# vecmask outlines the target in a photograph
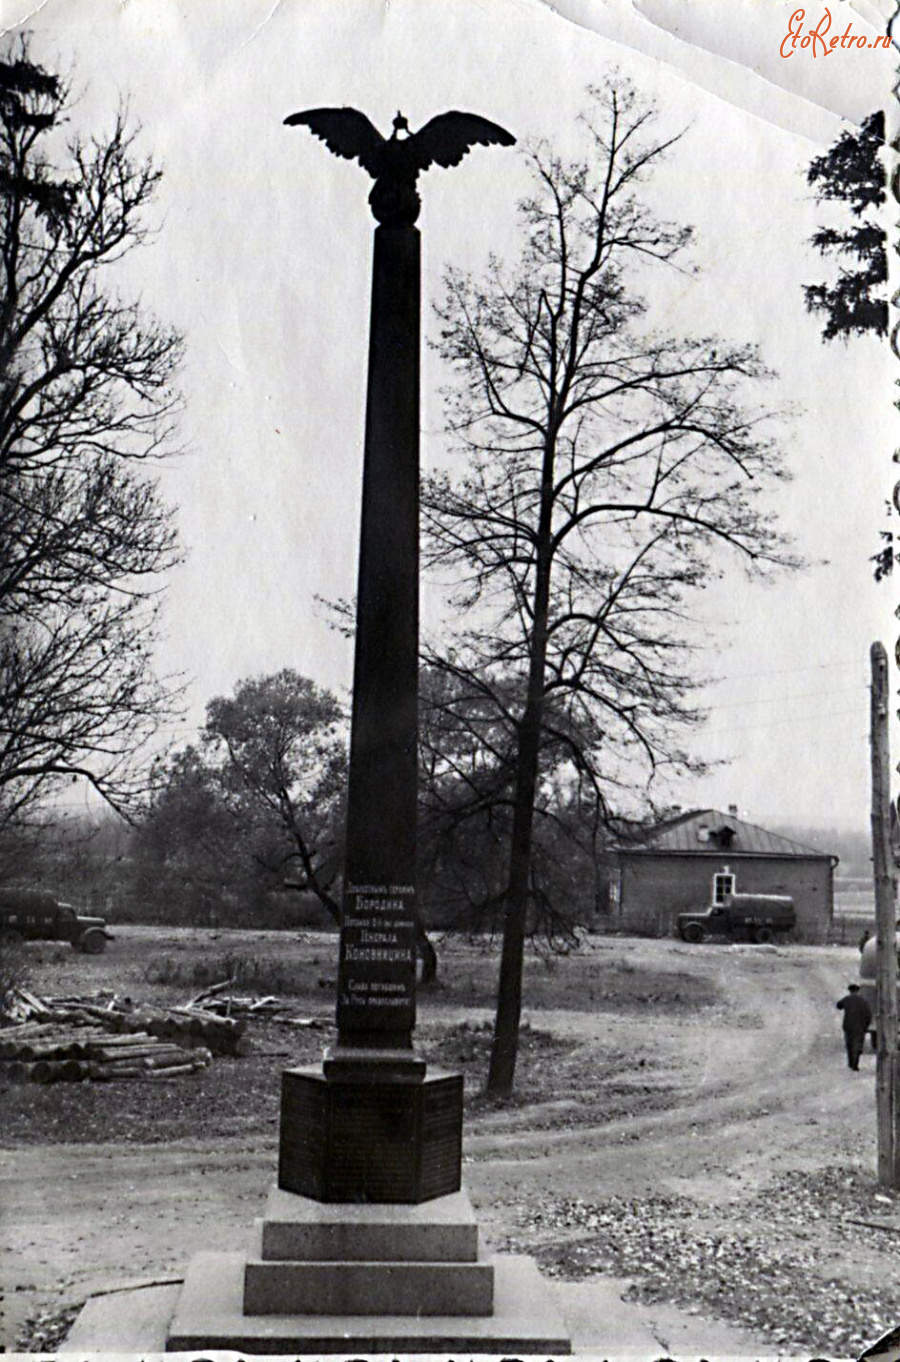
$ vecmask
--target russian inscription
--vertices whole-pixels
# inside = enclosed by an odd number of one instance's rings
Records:
[[[415,985],[416,943],[414,886],[408,885],[360,885],[349,883],[345,893],[338,976],[338,1024],[341,1032],[410,1032],[415,1019]]]

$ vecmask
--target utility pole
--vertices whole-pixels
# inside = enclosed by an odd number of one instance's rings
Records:
[[[876,923],[876,1018],[878,1045],[876,1068],[877,1166],[879,1184],[889,1189],[900,1187],[900,1125],[897,1110],[900,1087],[897,1050],[898,1027],[895,882],[891,838],[891,805],[889,785],[888,703],[887,654],[882,644],[876,641],[870,648],[871,672],[870,738],[872,787],[871,817]]]

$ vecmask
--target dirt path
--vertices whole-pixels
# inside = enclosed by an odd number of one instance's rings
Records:
[[[623,1031],[633,1030],[636,1050],[660,1049],[666,1057],[661,1071],[678,1086],[666,1110],[632,1114],[591,1126],[573,1124],[536,1132],[528,1129],[529,1112],[502,1113],[483,1119],[466,1139],[467,1181],[480,1200],[498,1210],[506,1192],[519,1199],[524,1180],[535,1189],[575,1192],[582,1197],[619,1192],[637,1195],[656,1188],[702,1191],[712,1205],[725,1197],[736,1183],[762,1185],[774,1171],[809,1168],[829,1159],[874,1154],[873,1055],[862,1061],[867,1074],[854,1075],[843,1067],[839,1029],[834,1020],[834,1000],[842,992],[855,964],[852,951],[819,952],[797,948],[770,954],[723,951],[715,972],[731,1001],[730,1015],[672,1026],[666,1018],[652,1017],[639,1024],[596,1014],[540,1013],[540,1024],[577,1030],[585,1039],[585,1064],[590,1062],[591,1044],[624,1043]]]
[[[627,942],[636,959],[713,976],[727,1002],[688,1018],[555,1009],[529,1013],[532,1023],[574,1040],[587,1077],[600,1056],[625,1055],[632,1061],[622,1085],[633,1084],[634,1101],[628,1115],[585,1125],[575,1121],[574,1101],[478,1112],[467,1127],[464,1174],[489,1242],[540,1246],[542,1235],[522,1227],[522,1210],[548,1197],[638,1198],[665,1193],[688,1196],[711,1212],[756,1194],[775,1175],[839,1162],[870,1169],[874,1160],[873,1057],[866,1055],[860,1075],[844,1068],[834,1003],[857,966],[853,949],[742,949],[707,946],[692,951],[669,942]],[[123,1281],[179,1275],[192,1254],[213,1245],[222,1250],[241,1249],[274,1175],[277,1130],[269,1124],[245,1142],[204,1137],[169,1145],[54,1145],[19,1148],[0,1157],[3,1277],[8,1291],[0,1339],[9,1350],[26,1318]],[[430,1009],[429,1022],[449,1021],[463,1013],[451,1007]]]

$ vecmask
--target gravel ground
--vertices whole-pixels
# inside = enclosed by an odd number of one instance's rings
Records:
[[[598,1202],[549,1199],[522,1216],[519,1223],[547,1275],[578,1281],[599,1272],[629,1278],[633,1282],[628,1298],[648,1303],[663,1302],[716,1317],[768,1339],[778,1351],[829,1350],[838,1356],[855,1356],[875,1336],[900,1320],[900,1292],[894,1258],[900,1230],[900,1202],[879,1192],[876,1183],[853,1168],[832,1167],[815,1174],[789,1174],[752,1200],[721,1204],[716,1215],[691,1198],[667,1195],[635,1200],[614,1197]],[[817,1246],[817,1228],[824,1222],[849,1242],[864,1243],[885,1259],[884,1285],[866,1285],[830,1275]],[[875,1229],[851,1223],[855,1219],[876,1222],[879,1217],[885,1224]],[[773,1237],[772,1226],[783,1232]]]

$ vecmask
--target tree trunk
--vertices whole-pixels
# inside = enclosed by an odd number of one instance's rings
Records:
[[[513,1089],[517,1056],[522,994],[522,977],[527,918],[534,806],[540,738],[541,707],[539,702],[527,710],[520,728],[508,885],[493,1041],[486,1090],[493,1095],[508,1095]]]
[[[541,499],[536,546],[536,575],[528,683],[523,715],[519,725],[512,835],[494,1034],[486,1090],[493,1095],[510,1095],[514,1084],[521,1011],[524,947],[527,925],[535,797],[537,785],[543,712],[551,563],[552,492],[555,446],[552,435],[546,442],[542,466]]]
[[[432,983],[436,980],[438,972],[438,957],[434,946],[421,922],[417,922],[417,931],[416,942],[417,952],[422,962],[422,971],[420,985],[424,987]]]

